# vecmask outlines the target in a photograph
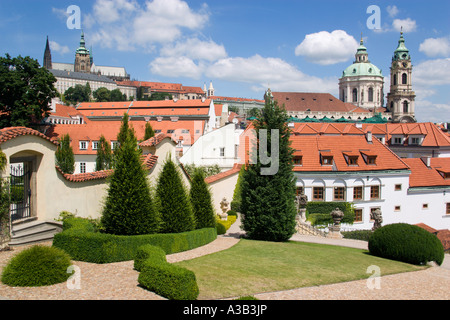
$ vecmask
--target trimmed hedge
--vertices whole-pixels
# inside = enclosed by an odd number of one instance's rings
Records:
[[[433,234],[417,226],[403,223],[397,223],[384,226],[374,231],[369,240],[368,247],[371,254],[385,258],[418,265],[433,261],[440,265],[442,264],[444,257],[444,251],[443,246],[439,239]]]
[[[210,228],[200,229],[188,232],[173,234],[157,234],[125,236],[94,232],[96,229],[94,224],[87,220],[82,218],[66,218],[63,224],[63,232],[56,234],[53,241],[53,246],[62,249],[70,255],[73,260],[97,263],[99,264],[134,260],[136,255],[137,250],[141,245],[149,244],[160,247],[167,254],[189,250],[209,243],[217,238],[217,233],[215,228]]]
[[[195,274],[191,271],[186,269],[166,262],[165,252],[160,248],[150,245],[145,245],[138,248],[134,265],[136,270],[140,271],[138,281],[140,285],[147,289],[171,300],[196,300],[199,294],[199,289],[196,280]]]
[[[355,216],[353,204],[348,202],[331,202],[311,201],[307,203],[306,210],[306,217],[308,221],[310,221],[313,226],[318,225],[324,225],[333,224],[334,222],[330,214],[334,209],[339,208],[344,214],[344,216],[340,223],[353,224]]]
[[[4,269],[0,280],[6,285],[18,287],[35,287],[52,285],[66,281],[71,275],[66,271],[71,264],[71,260],[68,254],[58,248],[36,245],[21,252],[12,258]]]

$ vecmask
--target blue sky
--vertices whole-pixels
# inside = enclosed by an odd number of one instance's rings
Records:
[[[399,38],[399,27],[403,26],[405,39],[413,61],[413,88],[416,92],[416,116],[419,121],[450,122],[450,26],[448,18],[450,11],[450,0],[371,1],[359,0],[320,0],[316,1],[294,0],[186,0],[97,0],[93,1],[75,0],[42,1],[30,0],[0,0],[0,31],[2,35],[1,54],[30,56],[42,63],[46,37],[51,41],[53,61],[73,63],[75,50],[78,46],[81,30],[68,28],[67,21],[72,16],[66,12],[69,6],[74,5],[80,8],[80,24],[85,33],[88,48],[93,47],[94,61],[97,65],[123,66],[137,80],[181,83],[188,86],[202,86],[212,81],[217,95],[262,99],[265,90],[269,86],[273,91],[326,92],[338,96],[338,80],[345,68],[351,64],[362,33],[371,61],[382,70],[385,80],[385,96],[389,91],[389,71],[391,59]],[[379,20],[371,20],[374,11],[366,12],[370,5],[376,5],[380,10]],[[368,21],[379,21],[379,29],[368,28]]]

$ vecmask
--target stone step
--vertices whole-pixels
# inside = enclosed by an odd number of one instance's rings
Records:
[[[34,221],[30,221],[32,222],[22,223],[17,225],[13,225],[12,232],[12,236],[9,245],[12,246],[30,245],[31,244],[38,243],[46,241],[52,241],[55,234],[62,230],[62,225],[56,222]]]

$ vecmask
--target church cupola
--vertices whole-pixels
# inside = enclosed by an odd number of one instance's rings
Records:
[[[355,62],[353,63],[360,63],[365,62],[369,63],[368,56],[367,48],[364,45],[362,37],[360,41],[360,46],[359,46],[355,55]]]
[[[409,51],[406,47],[405,44],[405,40],[403,36],[403,32],[401,32],[401,34],[400,38],[398,42],[398,46],[396,50],[394,52],[393,61],[406,60],[410,60],[410,56]]]
[[[91,69],[92,60],[91,59],[90,51],[86,48],[86,44],[84,36],[84,32],[82,31],[81,35],[80,44],[79,48],[76,51],[74,70],[76,72],[90,73]]]

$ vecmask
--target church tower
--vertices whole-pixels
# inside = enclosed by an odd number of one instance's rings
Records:
[[[339,96],[341,101],[351,103],[358,107],[370,110],[374,113],[385,104],[383,99],[384,95],[384,78],[380,69],[370,62],[368,52],[361,37],[360,45],[357,50],[353,64],[346,68],[343,72],[342,76],[339,80]]]
[[[91,58],[90,53],[88,49],[86,49],[85,45],[84,32],[82,32],[81,36],[80,45],[76,52],[74,68],[74,71],[77,72],[90,73],[91,69]]]
[[[50,47],[48,37],[47,35],[47,40],[46,45],[43,62],[43,67],[47,69],[48,70],[52,69],[52,59]]]
[[[390,74],[390,91],[387,97],[387,110],[392,113],[392,122],[416,122],[414,110],[415,93],[412,89],[412,68],[411,59],[409,51],[405,46],[405,40],[403,36],[403,31],[401,33],[397,48],[394,52],[391,65]]]

